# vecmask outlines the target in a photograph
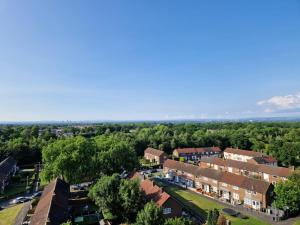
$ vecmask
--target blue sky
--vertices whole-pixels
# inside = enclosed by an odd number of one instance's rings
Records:
[[[224,118],[234,118],[264,116],[291,116],[300,115],[300,2],[291,0],[287,1],[276,0],[240,1],[163,1],[159,0],[147,1],[141,0],[73,1],[16,1],[0,0],[0,121],[73,120],[126,120]]]

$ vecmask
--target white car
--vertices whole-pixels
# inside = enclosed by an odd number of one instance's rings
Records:
[[[22,203],[32,200],[32,198],[30,197],[25,197],[21,196],[23,197],[18,197],[12,200],[11,203],[11,204],[15,204]]]

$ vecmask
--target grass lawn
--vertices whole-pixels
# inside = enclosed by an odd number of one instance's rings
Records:
[[[164,186],[164,190],[173,196],[189,208],[205,216],[206,217],[209,210],[215,208],[220,209],[224,208],[224,206],[213,201],[211,201],[205,198],[198,194],[189,192],[189,191],[180,188],[174,185],[166,185],[158,181],[156,181],[157,185],[162,186]],[[256,224],[265,225],[270,225],[270,224],[254,217],[250,217],[247,219],[242,219],[234,217],[228,216],[226,214],[226,219],[227,217],[230,221],[231,219],[232,225],[258,225]]]
[[[299,220],[297,221],[292,225],[300,225],[300,220]]]
[[[19,213],[23,207],[23,204],[20,204],[13,207],[8,208],[1,211],[0,212],[0,225],[14,225],[15,221],[16,218]]]

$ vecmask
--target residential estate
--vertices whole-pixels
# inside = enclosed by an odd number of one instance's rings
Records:
[[[4,192],[5,188],[9,183],[12,176],[14,176],[17,170],[17,161],[12,157],[10,156],[4,159],[4,160],[0,162],[0,192],[1,194]]]
[[[279,182],[287,180],[287,177],[292,173],[294,169],[277,166],[277,160],[272,157],[259,152],[232,148],[227,148],[222,152],[219,147],[205,147],[201,148],[178,148],[173,151],[173,157],[179,161],[169,159],[164,162],[163,167],[163,175],[170,181],[208,196],[230,203],[234,205],[241,204],[246,207],[261,211],[265,211],[267,208],[271,208],[271,201],[273,197],[273,192],[274,186]],[[194,165],[196,161],[200,164]]]
[[[220,200],[228,202],[232,204],[242,204],[246,207],[257,210],[264,211],[270,204],[273,192],[273,185],[264,181],[231,173],[208,168],[204,168],[186,163],[173,160],[167,160],[163,166],[163,173],[168,179],[182,185],[185,184],[186,186],[204,194],[217,198]]]
[[[221,149],[218,147],[203,147],[199,148],[179,148],[174,150],[173,152],[173,156],[176,158],[181,158],[185,160],[183,161],[198,161],[202,158],[200,157],[209,157],[213,156],[217,157],[221,156]]]

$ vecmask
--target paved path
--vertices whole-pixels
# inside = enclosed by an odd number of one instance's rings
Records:
[[[31,205],[31,201],[24,203],[23,207],[22,208],[16,218],[15,221],[14,225],[22,225],[23,222],[29,210]]]

